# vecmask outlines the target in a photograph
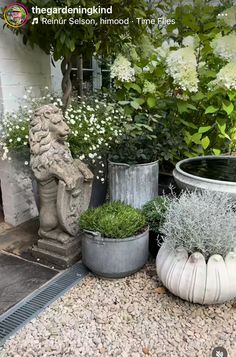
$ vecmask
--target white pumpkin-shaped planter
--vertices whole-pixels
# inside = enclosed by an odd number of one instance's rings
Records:
[[[170,251],[164,243],[157,254],[156,261],[156,265],[157,273],[166,288],[175,295],[190,302],[202,304],[217,304],[225,302],[236,297],[236,247],[233,252],[228,253],[224,260],[221,255],[214,254],[210,257],[207,262],[202,254],[198,252],[189,255],[185,249],[180,247]]]

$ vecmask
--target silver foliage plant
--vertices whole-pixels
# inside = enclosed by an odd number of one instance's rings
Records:
[[[167,210],[164,221],[160,230],[164,237],[164,243],[171,249],[178,247],[184,247],[189,254],[196,252],[201,252],[207,260],[212,254],[219,254],[224,257],[236,247],[236,204],[227,193],[219,193],[211,191],[197,191],[189,192],[185,191],[179,198],[174,196]]]

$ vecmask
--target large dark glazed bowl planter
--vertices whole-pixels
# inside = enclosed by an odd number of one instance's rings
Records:
[[[177,163],[173,173],[174,178],[177,184],[180,189],[187,189],[191,191],[197,189],[202,189],[221,192],[225,192],[231,194],[232,198],[236,199],[236,157],[230,156],[206,156],[202,157],[199,157],[187,159],[181,161]]]
[[[100,234],[96,232],[85,232],[82,238],[82,258],[83,264],[89,268],[94,274],[107,278],[121,278],[133,274],[142,268],[147,261],[148,257],[149,230],[147,229],[141,234],[127,238],[120,239],[112,238],[102,238]]]

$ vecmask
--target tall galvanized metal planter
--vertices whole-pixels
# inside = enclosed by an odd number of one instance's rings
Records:
[[[145,203],[158,196],[158,185],[159,165],[158,161],[144,164],[130,165],[122,163],[117,163],[109,161],[109,195],[111,201],[117,200],[123,202],[132,206],[136,208],[141,208]]]
[[[132,274],[142,268],[147,261],[148,257],[149,233],[148,229],[142,233],[131,237],[121,239],[115,238],[102,238],[100,233],[86,231],[82,237],[82,263],[86,266],[95,274],[106,278],[121,278]]]

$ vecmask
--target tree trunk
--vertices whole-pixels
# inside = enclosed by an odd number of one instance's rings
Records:
[[[77,63],[77,73],[78,89],[78,95],[82,98],[84,93],[83,92],[83,58],[82,54],[80,55],[79,55]]]
[[[72,83],[70,77],[72,66],[71,59],[66,59],[64,58],[61,64],[61,70],[63,75],[62,84],[63,97],[62,100],[64,105],[64,109],[66,109],[70,103],[71,96],[72,90]]]

